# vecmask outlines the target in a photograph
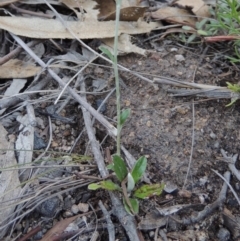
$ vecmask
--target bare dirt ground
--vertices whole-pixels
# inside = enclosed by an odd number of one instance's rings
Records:
[[[238,104],[231,107],[225,107],[229,100],[210,99],[194,97],[173,97],[166,91],[172,86],[151,84],[139,79],[128,73],[121,71],[121,95],[122,108],[131,108],[131,116],[122,131],[122,143],[135,158],[145,155],[148,159],[147,174],[151,183],[166,182],[169,191],[158,197],[153,197],[140,203],[139,222],[143,231],[144,240],[165,240],[160,238],[164,236],[168,240],[236,240],[237,235],[224,223],[222,215],[224,208],[229,209],[234,215],[238,215],[238,203],[229,189],[225,200],[203,217],[191,222],[185,221],[194,218],[207,206],[215,202],[218,198],[224,181],[211,170],[215,170],[223,175],[228,169],[228,164],[223,161],[222,148],[230,155],[239,153],[239,147],[240,133],[237,127],[239,123],[239,117]],[[220,61],[216,63],[211,52],[201,55],[201,48],[180,46],[177,42],[168,41],[160,53],[149,54],[148,58],[132,54],[119,58],[119,63],[137,72],[145,74],[151,77],[166,77],[190,82],[219,85],[226,77],[221,77],[227,68],[232,71],[229,75],[232,79],[239,77],[236,68]],[[52,204],[54,212],[58,206],[58,215],[44,221],[44,229],[37,234],[32,240],[37,240],[59,220],[74,215],[74,208],[80,203],[89,204],[96,208],[98,200],[102,199],[105,205],[110,205],[110,199],[105,191],[88,191],[86,187],[63,193],[61,198],[51,197],[51,202],[34,209],[18,226],[14,231],[13,236],[41,222],[41,217],[50,215],[48,209]],[[82,116],[77,104],[69,103],[60,114],[66,117],[75,117],[76,123],[65,124],[58,120],[52,119],[53,135],[51,150],[59,152],[70,149],[80,131],[84,128]],[[107,79],[107,85],[104,90],[110,90],[114,85],[112,78],[112,70],[104,67],[105,63],[101,61],[94,67],[89,67],[85,74],[92,77],[87,80],[88,91],[92,89],[92,79],[103,78]],[[106,147],[110,148],[111,153],[115,153],[115,143],[109,136],[105,140],[106,134],[104,128],[96,122],[96,135],[102,146],[103,154]],[[114,122],[116,115],[115,98],[113,94],[105,105],[104,115]],[[87,146],[88,137],[84,133],[73,149],[73,153],[84,154]],[[162,222],[162,217],[156,210],[164,208],[181,210],[177,213],[169,216],[167,221]],[[120,240],[128,240],[116,219],[116,236]],[[107,94],[99,96],[89,95],[88,99],[96,108],[98,100],[104,98]],[[105,228],[99,225],[100,240],[107,240],[108,236]],[[86,227],[86,234],[71,240],[89,240],[92,234]],[[43,102],[36,108],[44,112],[46,107],[52,103]],[[234,188],[238,188],[239,181],[232,177],[230,183]],[[55,176],[70,175],[68,171],[63,169]],[[146,228],[142,228],[141,219],[148,220]],[[175,60],[178,54],[183,56],[185,60],[179,61]],[[47,124],[47,118],[41,114],[37,114],[43,121]],[[90,175],[98,176],[98,172],[93,170]],[[49,182],[51,177],[42,180],[42,183]],[[59,187],[49,193],[59,193]],[[43,129],[39,128],[39,133],[44,137]],[[92,215],[89,222],[96,223]],[[146,219],[150,213],[154,213],[153,217]],[[159,227],[159,239],[155,229]],[[70,169],[71,174],[78,169]],[[89,148],[87,154],[91,155]],[[57,159],[61,160],[57,154]]]
[[[226,107],[230,100],[226,99],[199,97],[192,95],[174,97],[168,89],[179,89],[168,84],[149,83],[128,72],[120,71],[121,83],[121,108],[131,108],[131,114],[122,131],[122,145],[137,159],[144,154],[148,158],[147,177],[151,183],[165,182],[166,186],[164,192],[159,196],[154,196],[146,200],[140,201],[140,213],[135,219],[142,240],[178,240],[185,241],[199,240],[240,240],[238,218],[240,214],[238,201],[224,181],[216,172],[225,177],[238,195],[240,191],[238,172],[234,167],[239,168],[239,159],[235,156],[236,163],[230,163],[232,155],[240,153],[240,131],[238,127],[240,122],[239,103]],[[126,232],[116,217],[108,192],[102,190],[90,191],[86,188],[89,183],[101,180],[99,171],[96,166],[85,127],[82,111],[78,103],[72,98],[57,113],[56,111],[70,95],[65,92],[58,106],[54,106],[54,101],[62,89],[50,78],[44,89],[49,90],[31,97],[38,123],[35,129],[34,149],[44,150],[52,137],[49,151],[35,164],[40,170],[36,179],[31,180],[28,189],[12,219],[16,221],[10,224],[3,240],[109,240],[107,225],[107,214],[110,215],[116,235],[115,240],[129,240]],[[226,82],[238,83],[239,77],[239,66],[230,64],[224,57],[222,52],[229,48],[225,43],[206,45],[202,43],[186,46],[172,37],[154,42],[150,40],[140,46],[152,49],[146,57],[134,54],[119,57],[119,63],[132,71],[150,78],[171,79],[193,83],[217,86],[226,86]],[[96,110],[114,86],[113,70],[111,66],[103,60],[98,59],[81,73],[86,86],[87,100]],[[106,129],[96,120],[93,127],[107,166],[107,148],[112,155],[116,152],[115,141],[107,134]],[[1,122],[9,134],[18,137],[20,123],[16,120],[16,116],[27,114],[24,105],[16,111],[17,103],[7,110],[11,117],[2,118]],[[110,123],[116,125],[116,99],[113,93],[103,106],[101,112]],[[64,230],[77,214],[80,218],[58,239],[43,238],[48,231],[58,232],[52,228],[60,222],[62,226],[56,230]],[[60,54],[51,41],[43,41],[46,50],[43,56],[45,61],[51,56]],[[65,68],[59,70],[60,77],[72,76],[77,71]],[[73,81],[70,86],[80,92],[80,85]],[[100,199],[108,212],[103,214],[103,208],[98,208]],[[142,35],[134,39],[140,42],[150,36]],[[64,44],[65,49],[71,48],[67,40]],[[5,93],[7,85],[1,89],[1,95]],[[29,77],[28,86],[34,80]],[[66,153],[73,153],[71,157],[66,157]],[[79,155],[90,156],[87,160]],[[40,153],[34,152],[34,157],[38,157]],[[65,167],[70,162],[75,166]],[[79,45],[75,52],[81,52]],[[33,230],[36,234],[27,236]],[[95,45],[87,40],[88,45]]]

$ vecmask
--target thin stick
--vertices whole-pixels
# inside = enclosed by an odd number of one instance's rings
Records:
[[[101,200],[100,200],[98,204],[99,204],[99,206],[101,209],[107,222],[107,227],[109,235],[109,241],[115,241],[115,233],[114,226],[113,224],[110,216],[109,213],[103,204]]]
[[[114,44],[114,48],[113,63],[115,79],[116,95],[117,116],[117,143],[116,141],[117,149],[117,155],[120,156],[120,142],[121,124],[121,119],[120,93],[119,75],[118,70],[118,58],[117,60],[118,52],[118,34],[119,26],[120,12],[121,4],[122,0],[117,0],[116,3],[116,14],[115,29]]]
[[[137,233],[137,229],[135,221],[133,217],[127,214],[122,204],[118,198],[113,192],[109,192],[110,197],[113,205],[114,207],[115,214],[118,218],[124,228],[125,229],[128,236],[131,241],[140,241],[140,240]],[[94,133],[93,130],[91,122],[90,113],[86,111],[84,107],[80,107],[82,108],[84,120],[86,128],[90,142],[92,151],[94,156],[94,158],[97,163],[99,171],[102,177],[106,177],[108,174],[108,172],[106,168],[104,163],[104,159],[100,151],[100,147],[98,142],[97,141]],[[81,85],[81,90],[84,91],[85,89],[84,81]]]
[[[239,206],[240,205],[240,201],[237,194],[236,193],[230,184],[228,180],[225,180],[227,179],[223,177],[220,173],[213,169],[211,169],[214,173],[218,175],[223,181],[224,179],[224,181],[228,186],[232,192],[234,196],[238,202]]]
[[[186,176],[184,182],[182,189],[184,189],[185,186],[187,181],[191,166],[192,162],[193,150],[194,142],[195,130],[194,132],[195,124],[195,106],[193,101],[192,106],[192,137],[191,150],[189,162]]]

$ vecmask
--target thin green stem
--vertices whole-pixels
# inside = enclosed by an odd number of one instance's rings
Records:
[[[116,92],[116,96],[117,114],[117,155],[121,156],[120,155],[120,135],[121,129],[120,116],[121,112],[120,107],[120,91],[119,78],[117,62],[118,46],[118,31],[119,27],[120,11],[121,4],[122,0],[117,0],[116,3],[116,21],[115,28],[114,47],[114,63],[113,63],[115,78]]]

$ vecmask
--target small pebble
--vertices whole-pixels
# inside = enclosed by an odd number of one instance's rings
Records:
[[[187,198],[191,198],[192,194],[190,191],[186,190],[180,190],[178,193],[179,196],[182,197]]]
[[[150,231],[149,233],[149,237],[152,238],[154,237],[155,233],[154,231]]]
[[[173,48],[170,49],[170,52],[177,52],[178,50],[178,49],[173,47]]]
[[[16,228],[19,232],[20,230],[21,232],[22,226],[19,222],[16,226]]]
[[[72,199],[71,195],[68,195],[64,200],[64,205],[63,206],[65,210],[70,209],[70,208],[72,205],[71,199]]]
[[[72,204],[71,211],[73,214],[77,214],[79,210],[78,205],[74,204],[73,206]]]
[[[35,133],[34,134],[34,150],[39,150],[47,147],[47,145],[43,139]]]
[[[175,55],[175,59],[180,62],[185,61],[185,59],[183,55]]]
[[[82,213],[88,212],[89,208],[89,205],[86,203],[80,203],[76,206],[78,206],[79,211],[84,212]]]
[[[213,140],[214,139],[216,138],[216,134],[214,134],[211,130],[210,136]]]
[[[44,234],[43,231],[39,231],[36,235],[34,235],[33,239],[36,240],[41,240],[42,239]]]
[[[240,189],[240,185],[238,181],[235,185],[236,190],[239,191]]]
[[[63,214],[65,218],[66,217],[72,217],[73,216],[72,212],[68,211],[67,211]]]
[[[209,177],[205,176],[199,179],[200,183],[198,183],[202,186],[203,186],[208,182],[208,178]]]
[[[63,136],[66,137],[70,136],[71,135],[71,131],[68,129],[63,131]]]
[[[230,233],[227,229],[223,228],[220,228],[217,234],[217,236],[219,240],[220,241],[228,241],[230,238]]]
[[[218,141],[217,140],[214,144],[214,148],[217,149],[218,149],[220,145]]]
[[[84,193],[81,200],[83,202],[87,202],[91,196],[90,192],[86,193]]]
[[[177,185],[173,184],[175,183],[168,182],[165,184],[164,191],[167,193],[172,193],[178,189]]]

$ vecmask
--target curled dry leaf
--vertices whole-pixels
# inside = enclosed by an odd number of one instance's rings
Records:
[[[146,12],[147,7],[137,7],[134,6],[130,7],[124,8],[120,10],[120,21],[136,21],[140,18],[144,16],[145,10]],[[113,11],[104,16],[99,17],[99,20],[107,21],[111,20],[115,20],[116,12],[117,11]]]
[[[181,7],[190,8],[195,15],[197,16],[199,21],[203,19],[201,18],[206,18],[210,17],[209,7],[207,6],[203,0],[193,0],[195,1],[189,0],[178,0],[173,3],[179,5]]]
[[[119,36],[118,41],[118,55],[122,55],[130,53],[137,53],[142,55],[146,55],[146,50],[140,48],[136,46],[131,43],[131,36],[127,34],[123,34]],[[104,46],[106,48],[113,54],[114,39],[112,38],[102,39],[103,44],[101,45]]]
[[[78,19],[83,19],[84,17],[85,21],[86,21],[91,19],[107,21],[111,20],[115,20],[116,12],[116,5],[115,1],[111,0],[106,0],[86,1],[64,0],[60,0],[60,1],[73,11],[77,15]],[[120,21],[136,21],[141,17],[143,17],[144,13],[147,8],[145,7],[131,6],[129,2],[126,0],[124,1],[123,1],[121,10],[120,15]]]
[[[194,16],[191,16],[191,15],[187,10],[173,7],[164,7],[166,8],[162,8],[156,11],[151,13],[152,18],[160,20],[164,20],[164,21],[172,23],[176,23],[184,25],[188,25],[194,27],[197,20]]]
[[[61,237],[61,235],[71,222],[72,223],[76,218],[86,215],[86,213],[84,214],[80,214],[73,217],[67,218],[60,221],[51,229],[47,232],[41,240],[42,241],[52,241],[58,238],[59,237]]]
[[[83,20],[83,17],[85,20],[83,21],[93,20],[97,20],[97,16],[100,10],[96,9],[97,4],[95,1],[89,0],[83,0],[79,1],[73,0],[60,0],[59,2],[63,3],[77,15],[78,19]]]

